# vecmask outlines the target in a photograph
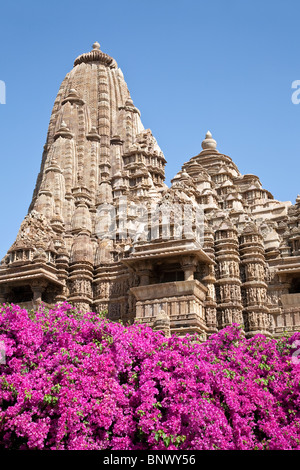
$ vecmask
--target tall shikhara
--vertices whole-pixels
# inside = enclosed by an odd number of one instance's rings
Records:
[[[106,310],[109,318],[115,320],[146,322],[156,329],[163,329],[166,334],[196,332],[203,338],[232,323],[241,323],[248,337],[257,333],[276,335],[300,329],[300,196],[295,203],[277,201],[262,186],[258,177],[251,174],[242,175],[230,157],[219,152],[210,132],[206,134],[200,153],[185,163],[168,188],[164,182],[165,158],[150,130],[143,127],[138,109],[134,106],[122,73],[114,59],[101,51],[99,43],[95,43],[91,52],[79,56],[63,81],[54,104],[40,170],[29,211],[21,226],[15,242],[2,261],[0,268],[0,302],[12,302],[31,308],[42,302],[51,305],[67,300],[80,310],[100,312]]]

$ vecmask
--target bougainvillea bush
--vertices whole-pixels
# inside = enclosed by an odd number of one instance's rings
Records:
[[[261,335],[246,340],[237,324],[224,329],[202,344],[193,336],[167,338],[148,327],[136,324],[127,326],[109,321],[102,316],[93,313],[81,314],[65,303],[49,311],[42,307],[36,312],[30,312],[13,305],[2,307],[0,311],[0,340],[5,346],[5,361],[0,366],[0,449],[31,449],[90,450],[97,449],[132,450],[179,449],[183,450],[212,449],[232,450],[273,449],[300,449],[300,364],[292,356],[295,344],[300,338],[298,333],[291,338],[267,339]]]

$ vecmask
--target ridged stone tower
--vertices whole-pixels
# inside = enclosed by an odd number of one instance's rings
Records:
[[[100,50],[100,46],[96,41],[91,52],[79,56],[63,81],[54,104],[40,170],[29,211],[21,226],[15,242],[2,261],[0,268],[0,302],[12,302],[28,308],[37,307],[41,301],[50,306],[66,300],[82,311],[107,312],[109,319],[116,320],[146,322],[155,329],[164,330],[166,334],[196,332],[204,339],[217,330],[233,323],[241,323],[248,337],[258,333],[277,336],[286,331],[300,330],[300,196],[295,203],[277,201],[262,186],[258,177],[251,174],[242,175],[230,157],[219,152],[210,132],[206,134],[200,153],[190,159],[173,179],[169,189],[164,182],[165,158],[150,130],[143,127],[138,109],[134,106],[122,73],[115,60]]]

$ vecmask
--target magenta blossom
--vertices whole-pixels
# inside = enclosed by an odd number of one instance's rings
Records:
[[[238,325],[228,327],[201,344],[196,336],[188,335],[183,338],[175,336],[168,338],[146,326],[135,324],[128,326],[112,322],[94,313],[81,314],[65,303],[49,311],[42,307],[36,312],[28,312],[15,305],[3,306],[0,310],[0,340],[5,348],[5,363],[0,364],[0,449],[133,450],[177,449],[186,450],[208,449],[237,450],[268,449],[300,449],[300,366],[293,356],[296,342],[300,340],[300,334],[278,340],[259,335],[247,340]]]

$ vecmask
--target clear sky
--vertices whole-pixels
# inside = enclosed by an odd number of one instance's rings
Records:
[[[211,131],[218,144],[219,151],[232,157],[242,173],[253,173],[259,176],[264,187],[273,193],[275,199],[294,202],[300,190],[299,172],[300,140],[300,105],[292,104],[292,82],[300,79],[300,4],[299,0],[150,0],[81,1],[77,0],[27,1],[0,2],[0,80],[6,83],[6,104],[0,104],[0,145],[1,173],[0,196],[0,260],[13,243],[21,223],[28,210],[40,165],[52,107],[61,82],[72,67],[74,59],[82,53],[91,50],[93,42],[98,41],[103,51],[114,57],[123,72],[135,105],[140,109],[144,126],[151,129],[167,159],[166,178],[167,185],[184,163],[201,150],[201,143],[207,130]]]

